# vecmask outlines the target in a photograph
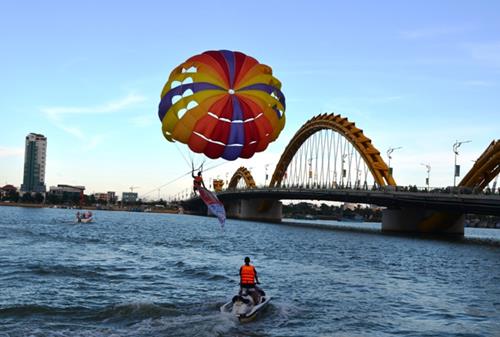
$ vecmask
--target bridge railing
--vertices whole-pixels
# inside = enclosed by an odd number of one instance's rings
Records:
[[[323,190],[327,189],[332,190],[357,190],[376,191],[399,192],[429,193],[438,194],[447,194],[470,195],[472,194],[477,195],[500,195],[500,188],[493,190],[490,187],[483,190],[467,188],[468,187],[454,187],[450,186],[446,187],[419,187],[415,185],[411,186],[383,186],[373,185],[357,186],[355,187],[338,185],[333,187],[316,184],[306,184],[288,185],[281,187],[274,187],[273,190],[285,190],[308,189],[312,189]],[[249,188],[237,188],[227,189],[225,191],[239,191],[248,190]],[[251,189],[269,189],[269,187],[265,185],[258,185]]]

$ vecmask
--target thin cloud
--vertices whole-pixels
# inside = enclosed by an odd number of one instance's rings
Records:
[[[151,116],[147,115],[139,115],[141,116],[136,116],[129,119],[130,122],[133,126],[138,127],[146,127],[151,125],[154,124],[155,120],[155,118]]]
[[[468,44],[464,46],[472,58],[485,64],[489,66],[500,67],[500,41],[494,41],[496,42]]]
[[[24,148],[20,147],[10,147],[0,146],[0,157],[22,157],[24,154]]]
[[[471,29],[467,27],[449,26],[443,26],[439,27],[432,27],[420,28],[409,30],[401,31],[400,36],[405,39],[417,39],[432,38],[460,33],[470,30]]]
[[[480,87],[490,87],[496,85],[492,82],[480,80],[469,80],[467,81],[462,81],[461,83],[462,85]]]
[[[103,142],[105,138],[104,135],[100,134],[98,134],[91,137],[89,141],[88,139],[87,141],[83,147],[83,150],[88,151],[94,149]]]
[[[74,119],[72,122],[72,118],[84,115],[101,114],[110,114],[119,112],[127,109],[147,100],[145,96],[134,94],[130,94],[120,99],[111,101],[100,105],[83,107],[72,106],[72,107],[57,106],[49,107],[44,107],[40,109],[55,126],[67,133],[86,143],[82,149],[87,150],[95,148],[103,141],[104,137],[103,135],[97,134],[90,136],[84,132],[80,128],[75,126]]]
[[[403,98],[403,96],[394,95],[392,96],[385,96],[369,98],[367,99],[369,102],[378,103],[384,103],[396,101],[404,99]]]
[[[97,114],[104,114],[117,112],[128,108],[134,105],[145,101],[146,97],[139,95],[133,94],[129,94],[129,95],[121,99],[114,101],[95,106],[87,107],[62,107],[58,106],[54,107],[47,107],[41,108],[41,111],[50,117],[65,115]]]

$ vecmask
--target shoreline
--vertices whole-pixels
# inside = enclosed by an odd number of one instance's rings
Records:
[[[34,208],[48,208],[63,209],[84,210],[118,211],[131,212],[139,212],[133,207],[128,209],[115,207],[109,208],[98,208],[94,206],[70,207],[55,205],[25,203],[16,203],[0,201],[0,206]],[[140,213],[185,214],[188,215],[200,215],[194,213],[186,212],[180,213],[176,210],[147,208],[149,209],[147,210],[140,211]],[[350,222],[349,220],[345,221],[340,220],[333,217],[332,218],[314,219],[291,218],[283,216],[282,221],[283,219],[294,220],[298,220],[295,226],[299,226],[303,223],[300,221],[304,221],[311,220],[309,221],[321,220],[342,222],[344,224],[340,227],[346,227],[345,225]],[[500,227],[492,226],[472,226],[466,224],[464,228],[477,228],[496,229],[500,229]],[[310,224],[314,227],[320,228],[323,226],[331,227],[331,225],[320,224],[312,222]],[[360,221],[367,223],[378,223],[375,221]],[[204,214],[199,216],[205,216]]]
[[[0,200],[0,206],[14,207],[37,208],[61,209],[80,210],[89,210],[96,211],[94,210],[111,211],[138,212],[133,210],[125,208],[98,208],[94,206],[70,207],[55,205],[41,204],[21,203],[1,202]],[[151,209],[148,211],[141,211],[141,213],[160,213],[175,214],[179,214],[178,211],[165,209]]]

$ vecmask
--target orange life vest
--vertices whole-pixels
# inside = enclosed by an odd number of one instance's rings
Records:
[[[243,265],[241,268],[240,283],[242,284],[253,285],[256,283],[254,282],[255,276],[255,269],[253,266],[249,265]]]
[[[193,185],[197,187],[201,186],[202,180],[203,180],[201,176],[196,176],[193,181]]]

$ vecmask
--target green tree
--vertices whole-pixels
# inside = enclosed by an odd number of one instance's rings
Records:
[[[43,195],[39,192],[37,192],[34,197],[33,200],[34,198],[35,203],[42,203],[44,200],[45,199]]]
[[[53,205],[58,204],[62,201],[60,199],[56,194],[50,193],[46,195],[46,202]]]
[[[71,202],[75,205],[79,205],[80,201],[80,196],[77,194],[73,194],[71,198]]]
[[[33,198],[31,194],[31,193],[27,192],[29,193],[24,193],[21,198],[21,201],[25,203],[29,203],[33,202]]]

